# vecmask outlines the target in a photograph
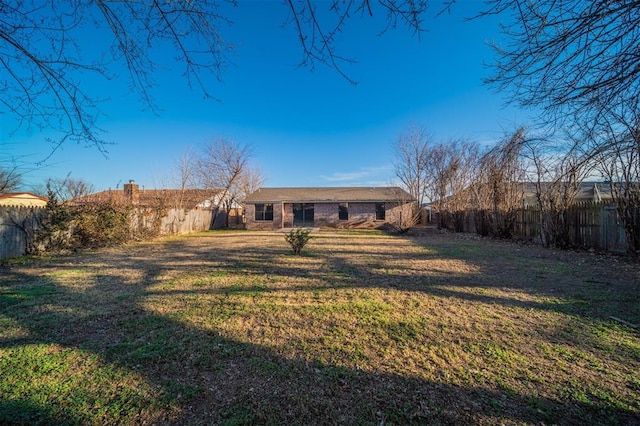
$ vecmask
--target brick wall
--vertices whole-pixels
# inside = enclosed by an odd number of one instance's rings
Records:
[[[277,204],[273,204],[273,220],[269,221],[255,220],[255,204],[247,204],[245,209],[246,227],[248,229],[280,229],[282,226],[282,209],[280,203],[275,203]]]
[[[411,204],[405,204],[385,203],[385,221],[376,221],[375,203],[362,203],[352,202],[348,204],[348,221],[339,221],[339,203],[316,203],[314,206],[314,226],[322,227],[325,226],[348,226],[352,223],[375,222],[383,223],[388,222],[400,225],[401,221],[406,222],[410,218],[411,212]],[[293,227],[293,203],[284,203],[284,212],[282,212],[282,204],[276,203],[274,206],[274,214],[273,221],[255,221],[255,205],[249,203],[246,207],[246,225],[247,229],[279,229],[283,227],[288,228]],[[281,224],[284,218],[284,226]]]
[[[400,204],[390,203],[386,203],[386,222],[392,223],[401,226],[407,226],[411,219],[412,213],[412,207],[411,203]]]
[[[330,203],[326,204],[314,204],[314,226],[326,226],[330,224],[338,222],[338,203]]]
[[[288,228],[293,227],[293,218],[294,220],[293,211],[293,204],[289,203],[285,203],[287,204],[284,204],[284,210],[283,214],[284,226],[282,227]]]
[[[348,220],[344,221],[339,220],[339,203],[315,204],[315,221],[318,226],[332,226],[343,224],[345,225],[351,222],[371,221],[375,220],[375,203],[358,203],[352,202],[348,204]]]

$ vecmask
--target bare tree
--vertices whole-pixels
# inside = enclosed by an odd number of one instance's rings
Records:
[[[227,225],[228,225],[230,209],[235,205],[237,209],[240,206],[244,207],[243,201],[247,196],[263,186],[266,180],[262,170],[254,166],[251,166],[243,173],[238,181],[238,184],[233,187],[228,201],[227,202]],[[240,224],[242,218],[241,211],[235,211],[236,225]]]
[[[425,202],[431,201],[428,197],[427,174],[427,166],[429,151],[429,136],[426,130],[418,127],[412,126],[405,133],[400,135],[394,146],[395,154],[395,173],[404,188],[416,201],[413,211],[413,217],[410,223],[414,224],[418,222],[421,208]]]
[[[101,137],[97,124],[100,114],[98,96],[93,93],[90,86],[82,83],[86,75],[100,76],[106,82],[117,75],[118,68],[114,63],[123,64],[128,73],[130,85],[145,104],[153,108],[151,89],[154,85],[153,76],[157,66],[152,53],[157,49],[172,49],[184,68],[184,74],[189,84],[194,85],[208,95],[205,74],[217,74],[225,62],[229,45],[224,42],[219,29],[226,19],[218,14],[216,2],[207,0],[194,3],[189,1],[117,2],[94,1],[80,2],[60,2],[53,0],[36,0],[28,2],[0,2],[0,14],[2,21],[0,28],[0,66],[3,70],[0,84],[3,94],[0,104],[17,119],[19,126],[28,125],[57,130],[62,136],[54,142],[54,149],[68,140],[94,146],[104,151],[107,143]],[[99,49],[95,52],[82,47],[82,37],[88,26],[95,27],[96,39],[106,42],[105,50]]]
[[[474,197],[479,210],[486,213],[477,218],[476,228],[481,235],[492,235],[500,237],[511,237],[516,223],[518,209],[522,208],[523,192],[523,185],[526,175],[522,162],[521,154],[523,145],[526,141],[524,128],[519,128],[490,150],[482,157],[478,182],[474,187],[475,192]]]
[[[480,153],[478,145],[469,141],[454,140],[444,143],[440,143],[432,146],[428,153],[426,166],[427,176],[425,184],[428,189],[429,198],[433,200],[432,205],[438,215],[438,226],[448,228],[458,231],[464,231],[464,224],[467,210],[471,205],[471,189],[477,177],[480,158]]]
[[[593,170],[593,162],[580,151],[580,144],[574,145],[572,149],[566,151],[565,143],[553,141],[547,138],[531,138],[524,141],[521,153],[525,169],[528,173],[527,182],[532,183],[535,190],[535,203],[540,215],[538,234],[543,245],[567,248],[572,245],[570,230],[569,216],[579,190],[580,185]]]
[[[543,109],[543,122],[554,124],[556,129],[567,127],[581,136],[579,143],[588,158],[596,161],[602,174],[612,182],[612,192],[621,221],[625,223],[631,251],[638,250],[637,213],[632,213],[637,205],[638,167],[638,145],[636,136],[640,114],[640,57],[637,50],[640,45],[640,32],[637,24],[640,20],[640,2],[636,0],[606,1],[556,0],[491,0],[486,14],[505,14],[511,17],[503,28],[507,38],[506,43],[494,46],[499,56],[494,76],[488,80],[502,91],[510,92],[513,100],[522,105]],[[566,175],[576,164],[565,169],[563,181],[570,186],[571,177]]]
[[[439,226],[450,227],[445,222],[448,213],[463,215],[468,203],[468,187],[473,183],[479,162],[479,150],[478,145],[469,141],[454,140],[446,142],[433,142],[425,129],[413,126],[399,137],[394,146],[396,155],[395,162],[395,173],[404,188],[417,202],[411,224],[415,224],[419,219],[420,212],[418,208],[428,202],[438,215]],[[457,230],[461,230],[462,226],[458,223],[451,226]]]
[[[73,179],[69,173],[65,178],[57,178],[49,179],[47,183],[47,190],[55,195],[57,201],[62,202],[89,195],[94,192],[94,186],[91,184],[80,178],[78,179],[74,178]]]
[[[610,183],[613,198],[619,218],[625,228],[629,252],[636,255],[640,254],[640,129],[640,119],[634,124],[630,124],[625,131],[621,131],[616,127],[612,127],[608,133],[609,143],[600,143],[594,155],[598,168]]]
[[[247,189],[254,185],[259,185],[262,180],[260,173],[251,167],[250,161],[252,154],[250,146],[241,144],[229,139],[220,139],[204,147],[196,162],[196,172],[195,181],[199,188],[212,190],[212,199],[217,200],[212,221],[213,226],[222,207],[228,213],[225,222],[227,226],[229,213],[232,207],[241,200]]]
[[[351,83],[357,83],[343,69],[343,65],[355,62],[355,60],[344,56],[336,50],[336,38],[345,28],[350,20],[354,15],[365,16],[372,16],[379,13],[386,17],[386,22],[381,32],[396,28],[399,24],[406,26],[413,34],[418,34],[424,31],[423,25],[424,17],[428,8],[429,0],[333,0],[325,2],[309,0],[285,0],[291,14],[287,23],[295,27],[302,51],[303,57],[300,64],[312,68],[318,63],[331,67]]]
[[[242,175],[238,182],[237,188],[234,198],[239,201],[241,201],[248,195],[252,193],[258,189],[263,186],[266,180],[264,174],[259,168],[252,166],[245,171]]]
[[[626,223],[631,250],[636,250],[636,221],[630,212],[635,204],[638,163],[636,135],[640,113],[640,57],[637,50],[640,45],[640,32],[637,24],[640,20],[640,0],[602,1],[569,0],[560,2],[553,0],[492,0],[487,14],[510,14],[511,18],[503,28],[508,38],[505,44],[495,46],[499,56],[495,74],[489,81],[496,84],[503,91],[510,91],[513,100],[523,105],[543,109],[544,121],[564,125],[579,132],[581,145],[589,158],[595,159],[602,174],[612,182],[612,192],[621,220]]]
[[[223,37],[224,28],[232,23],[224,6],[235,6],[236,1],[202,0],[105,1],[99,0],[61,2],[56,0],[11,1],[0,0],[0,92],[0,106],[16,119],[16,127],[31,126],[56,130],[60,136],[51,140],[54,150],[67,141],[91,145],[104,152],[108,146],[99,129],[101,98],[96,89],[96,77],[107,83],[124,73],[131,87],[145,106],[155,110],[152,93],[155,84],[154,76],[158,69],[180,64],[187,84],[209,97],[213,97],[211,80],[219,80],[228,63],[228,56],[233,44]],[[427,0],[334,0],[328,2],[313,0],[285,0],[282,14],[289,12],[288,24],[294,27],[302,52],[302,64],[313,68],[317,62],[333,68],[353,83],[341,67],[350,61],[336,51],[337,37],[354,15],[370,16],[375,13],[386,17],[385,30],[403,24],[415,33],[420,32],[427,4]],[[89,30],[94,31],[94,42],[89,49],[83,40]],[[171,63],[163,63],[157,58],[171,56]],[[158,51],[169,52],[173,55],[155,55]]]
[[[198,170],[198,160],[197,155],[193,148],[189,147],[176,162],[175,167],[174,174],[172,178],[172,186],[177,186],[180,191],[180,197],[177,204],[177,208],[184,208],[185,198],[189,190],[196,187],[196,182]]]

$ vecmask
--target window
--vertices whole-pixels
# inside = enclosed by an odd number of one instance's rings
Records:
[[[255,221],[273,221],[273,204],[255,204]]]
[[[339,203],[338,207],[339,219],[340,220],[348,220],[348,203]]]
[[[385,220],[385,204],[383,203],[375,203],[376,220]]]

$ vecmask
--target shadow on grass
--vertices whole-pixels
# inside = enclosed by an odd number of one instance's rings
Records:
[[[77,268],[99,269],[105,265],[138,271],[139,276],[133,283],[119,276],[95,274],[87,286],[62,285],[53,276],[28,274],[19,266],[0,277],[0,315],[8,331],[0,337],[0,348],[9,359],[0,359],[0,364],[14,368],[10,377],[1,378],[0,423],[17,424],[137,423],[216,424],[456,424],[516,422],[576,424],[631,424],[638,419],[637,412],[573,399],[563,401],[480,387],[460,387],[443,381],[430,381],[326,364],[313,359],[284,357],[271,348],[227,338],[215,331],[186,324],[173,314],[161,315],[145,309],[145,300],[157,294],[152,288],[170,268],[177,252],[186,263],[197,259],[195,267],[205,271],[240,271],[248,276],[269,274],[323,280],[329,286],[352,288],[381,285],[376,275],[344,257],[312,253],[301,261],[323,261],[309,271],[302,266],[283,264],[288,252],[285,246],[268,249],[246,245],[214,251],[208,246],[195,247],[178,240],[161,248],[115,251],[101,256],[98,264],[92,254],[32,265],[37,269],[61,272]],[[553,309],[557,307],[446,290],[431,285],[440,281],[436,278],[395,275],[382,281],[403,290],[420,291],[436,295],[539,309]],[[76,362],[71,365],[51,365],[52,372],[39,372],[43,365],[67,362],[56,355],[63,349],[96,355],[100,363]],[[46,351],[37,363],[24,361],[24,353],[32,346],[52,345],[51,354]],[[176,291],[174,297],[191,296],[247,290],[230,288]],[[64,381],[75,375],[86,375],[85,387]],[[57,377],[58,385],[41,388],[40,379]],[[251,291],[275,291],[267,287],[247,287]],[[139,387],[138,376],[150,388]],[[301,284],[299,290],[315,289]],[[467,277],[458,284],[470,285]]]
[[[79,418],[68,417],[64,414],[60,413],[48,406],[33,404],[23,400],[13,400],[11,401],[0,401],[0,423],[6,424],[38,425],[47,424],[64,426],[71,425],[76,425],[80,423]]]
[[[543,257],[531,257],[530,249],[537,253],[539,249],[507,244],[488,250],[486,241],[459,241],[448,239],[417,238],[404,236],[387,238],[370,238],[366,235],[358,235],[350,239],[341,234],[337,244],[327,234],[309,244],[301,259],[318,264],[313,269],[307,264],[283,263],[283,259],[296,260],[278,234],[270,240],[271,246],[263,246],[266,237],[259,235],[243,235],[243,244],[220,251],[178,243],[175,251],[201,259],[204,266],[208,260],[218,268],[233,271],[243,271],[249,275],[271,275],[324,280],[332,286],[360,288],[381,287],[431,294],[438,297],[453,297],[474,302],[544,310],[607,321],[610,316],[622,316],[631,322],[640,322],[640,270],[626,282],[610,283],[611,267],[603,268],[604,277],[584,276],[583,266],[554,258],[551,250]],[[408,266],[411,262],[437,259],[456,260],[469,266],[471,271],[424,270],[425,265],[419,262],[417,267]],[[496,295],[481,291],[473,292],[468,288],[484,290],[509,289],[530,294],[534,300],[520,300],[504,294]],[[390,261],[404,264],[384,270]],[[424,250],[407,250],[418,246]],[[269,288],[255,290],[269,292]]]

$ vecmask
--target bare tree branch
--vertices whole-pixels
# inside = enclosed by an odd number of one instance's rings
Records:
[[[70,173],[64,178],[59,178],[49,179],[47,182],[47,189],[55,195],[57,201],[61,202],[87,196],[93,193],[95,189],[93,185],[81,179],[72,178]]]
[[[158,109],[153,100],[154,76],[160,66],[180,64],[187,84],[209,98],[214,98],[210,79],[219,80],[227,65],[232,46],[223,36],[224,27],[232,23],[221,10],[220,3],[236,4],[235,0],[151,0],[137,1],[115,0],[60,1],[54,0],[0,0],[0,99],[0,114],[9,113],[16,121],[15,130],[33,126],[54,131],[57,136],[51,137],[52,153],[64,144],[70,142],[93,146],[106,155],[109,144],[98,125],[103,115],[99,91],[86,82],[98,78],[105,82],[119,78],[118,71],[123,69],[132,91],[137,93],[143,105],[157,113]],[[317,0],[284,0],[304,54],[301,64],[314,68],[317,63],[333,68],[349,82],[356,83],[342,68],[351,61],[337,52],[338,37],[354,14],[369,15],[384,13],[389,27],[394,27],[400,22],[416,34],[421,31],[427,0],[333,0],[329,3]],[[173,51],[175,62],[171,64],[160,63],[157,51]],[[94,31],[99,47],[87,47],[83,39],[89,31]]]
[[[640,96],[640,28],[637,24],[640,20],[640,0],[606,1],[602,0],[594,1],[569,0],[560,2],[553,0],[530,1],[526,0],[491,0],[485,14],[505,14],[511,17],[502,28],[508,39],[504,45],[494,45],[499,57],[495,65],[496,74],[487,81],[495,84],[499,90],[511,93],[511,99],[525,106],[543,108],[547,119],[556,124],[578,119],[586,123],[599,123],[603,114],[623,114],[627,104]]]
[[[338,53],[336,46],[337,42],[336,38],[344,29],[349,21],[355,14],[373,16],[383,12],[386,20],[385,27],[380,31],[383,33],[390,29],[395,29],[400,22],[413,33],[418,35],[424,31],[423,25],[424,17],[427,11],[428,0],[334,0],[327,2],[308,0],[285,0],[291,14],[288,23],[295,27],[302,51],[303,57],[299,66],[307,66],[314,69],[317,62],[335,69],[344,78],[352,84],[358,84],[343,70],[343,66],[356,62],[353,58],[345,57]],[[318,10],[324,6],[327,10]]]
[[[18,167],[16,164],[12,164],[8,166],[0,166],[0,193],[4,193],[13,192],[18,189],[21,183],[22,177]]]

